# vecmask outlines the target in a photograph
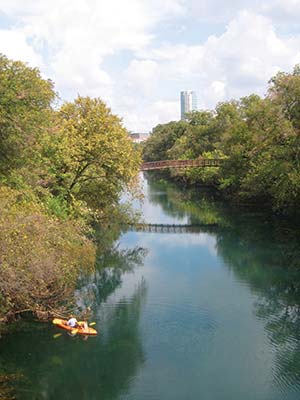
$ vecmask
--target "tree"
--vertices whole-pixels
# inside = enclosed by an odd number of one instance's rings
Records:
[[[31,68],[19,61],[14,61],[7,59],[4,55],[0,55],[0,174],[7,176],[13,169],[21,166],[27,161],[33,158],[37,147],[38,138],[41,134],[49,125],[52,112],[51,105],[56,95],[53,89],[53,83],[49,80],[42,79],[40,72],[35,68]]]
[[[247,173],[242,181],[240,190],[242,194],[250,198],[258,197],[267,199],[275,209],[287,210],[296,209],[300,199],[299,146],[299,138],[293,125],[292,121],[286,118],[282,109],[277,103],[266,98],[254,107],[248,109],[248,129],[251,134],[252,148],[248,150],[249,166]]]
[[[169,157],[177,159],[193,159],[199,157],[204,151],[211,151],[214,149],[215,131],[213,123],[214,117],[213,113],[209,111],[194,111],[194,112],[187,114],[187,122],[189,126],[181,137],[177,139],[173,146],[167,151]]]
[[[291,121],[296,129],[300,130],[300,65],[296,65],[292,73],[280,72],[272,78],[269,82],[270,85],[268,95],[271,100],[275,103],[280,105],[287,119]]]
[[[53,181],[53,190],[55,194],[61,195],[69,201],[73,198],[83,201],[89,206],[97,209],[116,204],[122,191],[129,188],[139,169],[140,163],[140,158],[119,118],[111,113],[110,109],[99,99],[94,99],[79,96],[73,103],[67,102],[61,107],[57,117],[58,128],[48,147],[48,153],[55,157],[55,162],[52,167],[51,172]]]
[[[159,160],[170,159],[170,156],[168,155],[168,151],[174,144],[178,139],[184,135],[189,128],[189,124],[184,121],[175,122],[173,121],[166,124],[160,124],[155,127],[149,139],[148,139],[143,147],[143,157],[145,161],[154,161]]]

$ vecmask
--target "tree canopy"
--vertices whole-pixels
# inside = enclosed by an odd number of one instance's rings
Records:
[[[287,213],[297,212],[300,196],[300,67],[296,66],[292,73],[279,73],[270,80],[268,93],[266,97],[262,98],[254,94],[240,99],[218,104],[215,110],[194,112],[189,115],[186,122],[179,121],[159,126],[153,129],[153,133],[144,146],[143,155],[145,161],[152,161],[166,159],[194,159],[199,157],[210,158],[223,158],[223,166],[208,169],[194,168],[187,168],[183,170],[171,170],[170,175],[174,178],[182,180],[187,184],[206,184],[213,185],[221,190],[225,194],[240,200],[254,201],[258,204],[271,206],[275,210]],[[184,131],[180,129],[184,123]],[[181,134],[175,134],[180,130]]]
[[[22,309],[41,311],[60,304],[64,296],[73,294],[79,271],[93,267],[96,255],[93,231],[90,222],[96,218],[101,222],[119,210],[119,199],[123,191],[134,189],[135,178],[139,170],[140,158],[118,116],[114,115],[102,100],[79,96],[72,102],[64,102],[59,109],[52,104],[57,97],[52,82],[43,78],[38,70],[18,61],[9,60],[4,55],[0,55],[0,250],[0,280],[5,283],[0,286],[0,322],[3,315],[17,312]]]
[[[53,84],[50,80],[43,79],[38,69],[29,67],[25,64],[19,61],[13,61],[0,54],[0,172],[5,175],[13,168],[21,166],[26,160],[30,159],[36,149],[35,146],[44,129],[49,127],[52,111],[51,105],[56,96],[54,91]]]
[[[55,189],[68,199],[72,196],[85,202],[89,207],[102,208],[117,202],[122,191],[128,187],[139,170],[140,160],[128,135],[119,118],[111,113],[110,109],[99,99],[92,99],[88,97],[79,97],[73,102],[64,104],[58,112],[57,119],[59,127],[55,133],[55,142],[49,144],[51,152],[55,154],[57,162],[52,168],[52,172],[55,179]]]

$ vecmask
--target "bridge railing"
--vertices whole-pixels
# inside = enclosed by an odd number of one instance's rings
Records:
[[[187,160],[162,160],[158,161],[146,162],[142,164],[141,169],[143,171],[159,169],[174,168],[198,167],[217,167],[221,165],[222,161],[222,159],[213,159],[197,158],[199,159]]]
[[[205,224],[207,223],[199,224],[149,224],[137,224],[128,226],[129,230],[135,231],[139,231],[149,233],[195,233],[204,232],[208,230],[214,230],[218,228],[218,223]]]

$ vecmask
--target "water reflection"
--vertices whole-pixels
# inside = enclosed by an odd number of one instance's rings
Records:
[[[235,209],[229,205],[219,201],[213,194],[202,191],[182,191],[172,185],[168,189],[167,201],[163,196],[155,196],[152,200],[160,203],[165,213],[175,214],[173,210],[181,210],[180,215],[188,215],[188,221],[192,224],[203,222],[216,223],[218,227],[213,229],[201,229],[201,232],[213,233],[216,238],[216,249],[218,255],[239,282],[246,284],[255,296],[254,313],[258,319],[264,321],[265,330],[275,353],[272,375],[275,383],[281,391],[290,388],[300,392],[300,234],[299,226],[292,226],[287,221],[275,219],[263,213],[247,212]],[[166,183],[154,182],[149,178],[149,185],[157,190]]]
[[[147,253],[147,249],[139,246],[124,249],[120,248],[119,244],[116,240],[104,249],[102,244],[101,252],[98,250],[96,260],[96,265],[94,273],[82,276],[79,283],[79,288],[76,294],[80,306],[84,309],[88,307],[92,307],[96,311],[99,305],[105,302],[111,293],[112,294],[122,283],[122,276],[126,273],[134,272],[134,269],[143,264],[143,260]]]
[[[2,338],[0,342],[0,366],[6,366],[6,371],[19,372],[22,377],[15,384],[18,399],[54,399],[58,398],[69,399],[114,399],[127,392],[131,382],[144,362],[143,348],[139,330],[139,321],[141,308],[145,301],[147,290],[146,284],[142,278],[135,286],[133,290],[123,294],[120,299],[102,313],[102,319],[97,320],[97,314],[101,309],[102,304],[122,285],[122,275],[131,272],[142,263],[146,251],[142,248],[138,247],[131,249],[120,249],[117,243],[109,246],[110,240],[106,240],[106,246],[98,254],[96,271],[93,275],[82,277],[78,294],[82,308],[88,305],[92,306],[100,335],[83,342],[80,336],[71,337],[65,334],[53,341],[53,334],[58,332],[50,325],[46,330],[44,325],[26,323],[19,327],[19,331],[13,334]],[[102,246],[105,241],[102,234]]]
[[[98,244],[97,267],[94,274],[82,277],[77,294],[80,308],[91,306],[100,335],[85,342],[79,337],[71,338],[65,335],[53,341],[54,327],[37,324],[26,324],[19,333],[0,339],[0,367],[6,365],[6,372],[20,372],[26,377],[17,386],[19,399],[53,399],[57,397],[64,399],[171,399],[196,398],[220,400],[297,400],[300,392],[300,317],[300,242],[298,229],[283,221],[275,220],[262,213],[244,212],[222,202],[210,192],[181,190],[163,182],[149,180],[149,197],[144,205],[146,222],[188,225],[181,231],[148,233],[131,231],[119,237],[120,231],[108,226],[106,235],[98,229]]]
[[[146,286],[141,282],[131,297],[124,299],[111,310],[111,314],[104,327],[100,326],[101,336],[83,342],[80,337],[69,338],[66,334],[57,340],[52,340],[49,331],[36,332],[33,339],[30,331],[25,328],[18,334],[4,338],[1,344],[1,362],[19,370],[25,378],[17,383],[17,399],[54,399],[58,398],[69,399],[115,399],[121,394],[126,393],[132,380],[143,363],[144,359],[142,343],[139,331],[139,321],[140,309],[146,295]],[[23,347],[26,340],[26,348]],[[33,330],[37,326],[32,326]]]
[[[236,220],[233,224],[233,229],[219,232],[217,240],[217,248],[219,253],[225,261],[229,269],[233,271],[236,277],[240,280],[247,283],[252,291],[258,296],[255,306],[255,316],[265,321],[265,328],[276,354],[276,359],[273,371],[274,380],[281,389],[289,387],[300,390],[300,265],[300,245],[297,230],[287,232],[273,225],[268,225],[254,221],[245,227],[241,221]]]

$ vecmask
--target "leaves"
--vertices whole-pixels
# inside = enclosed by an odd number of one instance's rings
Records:
[[[72,298],[80,271],[93,268],[95,261],[95,244],[89,239],[92,235],[91,220],[102,219],[110,215],[117,215],[119,197],[124,190],[134,192],[136,185],[135,179],[140,167],[140,157],[121,122],[100,99],[79,96],[73,103],[65,102],[57,112],[51,106],[56,97],[52,82],[42,79],[39,71],[21,62],[8,60],[5,56],[0,56],[0,282],[0,316],[10,311],[30,310],[41,311],[60,306],[61,302]]]
[[[296,66],[292,74],[280,73],[270,80],[270,88],[267,96],[263,99],[256,95],[251,95],[235,101],[220,103],[214,111],[204,111],[194,112],[189,115],[182,130],[183,122],[174,122],[154,128],[152,135],[144,145],[143,155],[145,160],[172,159],[194,159],[198,157],[214,158],[224,158],[221,168],[203,169],[188,168],[169,171],[172,177],[183,180],[187,184],[206,184],[216,186],[228,195],[237,199],[268,204],[276,210],[286,213],[292,213],[297,211],[300,198],[300,79],[299,66]]]
[[[72,103],[65,103],[58,112],[57,121],[59,127],[55,133],[55,140],[48,143],[48,153],[55,154],[56,163],[52,170],[55,188],[59,194],[70,200],[72,196],[79,200],[83,200],[89,206],[96,209],[101,209],[118,202],[121,191],[129,187],[139,170],[140,160],[139,155],[129,138],[127,131],[123,127],[119,118],[113,114],[100,99],[92,99],[88,97],[79,97]]]
[[[53,84],[51,81],[42,79],[40,73],[37,69],[29,67],[22,62],[9,60],[4,56],[0,54],[0,172],[7,173],[8,169],[16,168],[34,156],[38,146],[37,142],[38,138],[42,131],[48,127],[51,119],[51,105],[56,95],[53,89]]]

